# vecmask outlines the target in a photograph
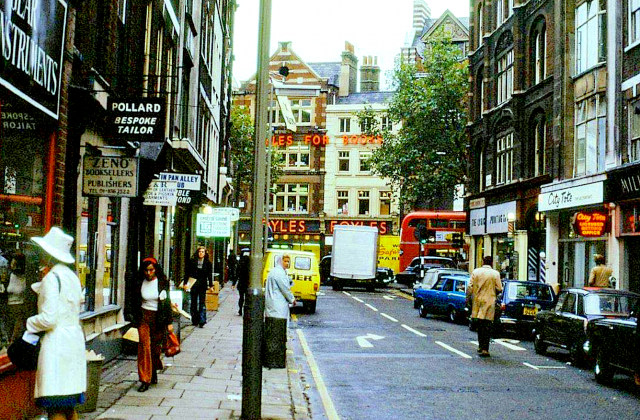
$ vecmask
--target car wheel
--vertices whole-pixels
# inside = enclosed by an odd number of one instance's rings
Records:
[[[314,314],[316,311],[317,300],[313,300],[315,301],[304,301],[303,304],[304,308],[308,314]]]
[[[537,332],[536,332],[534,336],[534,348],[536,353],[540,355],[544,355],[546,353],[548,346],[544,341],[541,333]]]
[[[596,381],[601,384],[605,384],[609,383],[613,379],[614,373],[614,369],[607,361],[603,351],[598,351],[594,368],[594,372]]]
[[[427,314],[427,311],[425,306],[424,303],[421,303],[419,309],[419,316],[423,318],[426,318]]]
[[[419,308],[421,303],[421,299],[417,298],[415,298],[414,301],[414,309],[418,309]]]
[[[459,318],[458,311],[453,307],[451,307],[448,312],[449,320],[454,323],[457,323]]]

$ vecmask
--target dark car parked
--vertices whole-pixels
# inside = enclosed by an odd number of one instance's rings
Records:
[[[590,359],[584,350],[584,345],[587,340],[586,332],[590,322],[607,317],[628,317],[630,310],[636,303],[640,295],[632,292],[598,288],[571,288],[560,292],[554,308],[547,311],[542,311],[537,314],[534,336],[534,346],[537,354],[544,354],[549,346],[554,346],[569,350],[573,363],[578,365]]]
[[[456,268],[456,263],[451,258],[432,256],[425,256],[421,257],[415,257],[403,272],[398,273],[396,276],[396,282],[412,287],[414,283],[422,280],[420,274],[421,266],[425,271],[429,269],[441,267],[450,268]]]
[[[640,301],[626,317],[602,318],[589,323],[587,329],[587,341],[584,346],[585,350],[595,358],[594,372],[596,381],[600,383],[609,383],[617,372],[624,373],[632,375],[640,370],[640,340],[637,323],[640,306]]]
[[[552,308],[555,302],[555,296],[552,287],[545,283],[528,281],[508,280],[502,281],[503,291],[498,298],[496,304],[496,310],[494,320],[494,332],[498,334],[508,331],[519,333],[526,336],[530,336],[534,328],[536,316],[539,311]],[[473,322],[470,322],[470,329],[474,329]],[[468,314],[471,315],[471,308],[468,308]]]

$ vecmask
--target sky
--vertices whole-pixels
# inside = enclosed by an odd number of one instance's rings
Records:
[[[292,49],[306,62],[339,62],[346,40],[353,44],[360,66],[363,56],[378,56],[378,63],[381,68],[381,89],[389,89],[387,73],[393,69],[394,58],[399,52],[412,25],[413,0],[272,0],[272,15],[270,56],[276,51],[278,42],[291,41]],[[234,54],[233,75],[238,83],[251,78],[257,71],[258,28],[260,0],[237,0],[238,6],[235,17],[234,34]],[[465,17],[469,15],[469,0],[426,0],[431,10],[431,18],[437,18],[448,8],[458,17]]]

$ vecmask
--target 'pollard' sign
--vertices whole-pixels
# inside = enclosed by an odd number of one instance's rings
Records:
[[[163,141],[165,128],[166,112],[165,99],[161,98],[112,98],[110,97],[108,101],[109,125],[110,123],[112,131],[112,136],[117,139],[124,141],[155,142]]]
[[[63,0],[0,0],[0,84],[21,98],[53,118],[58,119],[60,98],[62,66],[67,17],[67,3]]]

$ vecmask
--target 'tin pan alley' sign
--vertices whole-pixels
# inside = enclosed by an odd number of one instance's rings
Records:
[[[62,64],[67,15],[67,3],[63,0],[0,0],[0,85],[53,118],[58,119],[61,85]]]

